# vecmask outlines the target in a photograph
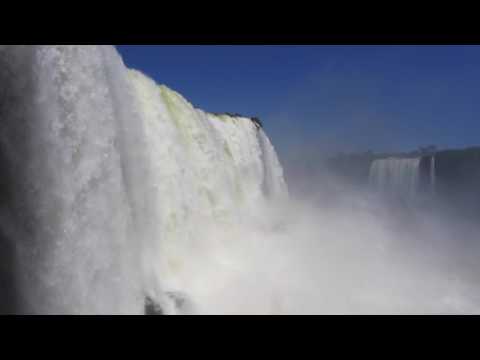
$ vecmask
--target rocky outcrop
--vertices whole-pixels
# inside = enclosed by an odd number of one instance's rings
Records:
[[[263,125],[259,118],[256,117],[252,117],[251,120],[256,126],[258,130],[259,129],[263,128]]]
[[[163,311],[159,304],[158,304],[153,300],[149,297],[147,296],[145,299],[145,305],[144,314],[147,315],[164,315]]]
[[[193,313],[193,305],[190,301],[186,295],[179,292],[167,292],[166,294],[170,305],[166,308],[170,308],[175,314],[188,314]],[[146,296],[145,300],[144,315],[168,315],[168,310],[167,312],[162,309],[162,306],[150,297]],[[166,304],[163,305],[167,306]]]
[[[436,188],[437,196],[441,197],[450,206],[459,209],[464,209],[471,213],[480,212],[480,147],[474,147],[465,149],[440,151],[435,154],[436,176],[437,181]]]
[[[244,118],[249,119],[254,123],[258,130],[263,128],[263,125],[261,121],[258,117],[250,117],[242,115],[238,113],[234,113],[227,112],[223,113],[212,113],[213,115],[218,116],[227,116],[237,118]]]

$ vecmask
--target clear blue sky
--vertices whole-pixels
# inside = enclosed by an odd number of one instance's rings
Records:
[[[435,144],[441,147],[460,147],[480,144],[480,46],[153,46],[122,46],[117,46],[127,66],[141,70],[147,75],[181,93],[197,107],[214,112],[236,112],[261,118],[273,142],[281,153],[293,148],[311,151],[398,150],[411,150],[423,145]]]

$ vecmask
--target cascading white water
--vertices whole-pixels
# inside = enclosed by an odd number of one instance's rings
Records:
[[[2,168],[11,175],[7,185],[10,198],[1,204],[1,233],[13,244],[16,261],[17,286],[22,302],[20,311],[31,313],[136,313],[142,312],[141,279],[138,262],[141,238],[141,213],[137,209],[142,201],[138,189],[145,175],[141,165],[142,151],[141,120],[128,105],[133,99],[128,90],[128,81],[120,58],[113,48],[84,46],[1,46],[0,51],[0,80],[2,87],[0,102]]]
[[[430,160],[430,169],[429,173],[430,181],[430,191],[432,195],[434,195],[436,190],[436,169],[435,156],[432,156]]]
[[[2,122],[0,141],[1,165],[11,177],[7,187],[11,196],[0,205],[0,234],[14,246],[23,311],[34,313],[142,313],[145,295],[155,300],[170,314],[179,311],[175,305],[179,296],[202,298],[202,284],[195,284],[195,271],[215,271],[212,262],[222,261],[218,255],[238,239],[231,233],[255,214],[263,213],[272,201],[285,199],[288,193],[277,156],[265,133],[247,118],[215,115],[196,109],[178,94],[164,86],[159,86],[139,72],[126,69],[115,49],[109,46],[0,46],[0,118]]]
[[[376,190],[394,197],[410,202],[414,199],[418,191],[420,176],[420,158],[407,158],[403,159],[397,158],[390,158],[386,159],[375,159],[371,165],[369,179],[370,177],[370,183]]]
[[[149,296],[157,301],[168,312],[175,311],[166,294],[184,294],[192,289],[192,274],[209,268],[205,257],[213,257],[211,246],[218,250],[223,246],[229,246],[228,228],[232,228],[244,221],[244,214],[258,214],[265,210],[268,200],[280,200],[288,194],[279,161],[266,135],[250,119],[223,115],[215,115],[196,109],[177,93],[164,86],[157,86],[154,82],[137,71],[131,70],[129,76],[136,95],[137,107],[145,125],[148,148],[148,158],[152,171],[151,175],[152,187],[149,195],[152,200],[155,225],[153,240],[147,244],[146,259],[142,262],[149,280],[146,289]],[[219,229],[226,231],[217,247],[210,243],[217,240]]]

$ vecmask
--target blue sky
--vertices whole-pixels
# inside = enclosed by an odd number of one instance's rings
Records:
[[[379,151],[412,150],[420,146],[434,144],[440,147],[460,147],[480,144],[480,46],[161,46],[119,45],[118,48],[127,66],[141,70],[147,75],[181,93],[197,107],[214,112],[236,112],[261,118],[274,144],[281,153],[296,150],[318,152],[370,150]]]

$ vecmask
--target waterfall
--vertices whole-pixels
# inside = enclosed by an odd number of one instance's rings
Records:
[[[374,188],[374,189],[397,199],[410,203],[414,200],[418,190],[420,177],[420,158],[403,159],[397,158],[388,158],[386,159],[376,159],[371,165],[369,177],[370,183]]]
[[[255,125],[250,119],[225,115],[214,115],[195,108],[179,94],[164,86],[159,86],[139,72],[131,70],[129,74],[140,115],[145,126],[152,185],[149,196],[152,201],[155,223],[153,233],[157,240],[149,242],[143,263],[149,280],[145,288],[149,296],[173,311],[166,293],[184,298],[186,290],[192,290],[192,274],[208,270],[210,251],[220,250],[213,242],[220,236],[226,237],[221,246],[229,246],[229,240],[232,236],[218,233],[222,231],[227,232],[245,220],[245,214],[257,214],[263,212],[269,201],[286,197],[288,193],[283,177],[283,172],[275,152],[264,132]]]
[[[430,191],[432,195],[434,195],[436,191],[436,171],[435,156],[432,156],[430,160],[429,179],[430,177]]]
[[[22,313],[89,314],[143,313],[146,296],[160,305],[165,313],[193,312],[202,298],[202,285],[195,276],[202,271],[215,271],[217,262],[239,236],[231,236],[234,230],[268,209],[277,201],[286,201],[288,194],[281,167],[273,147],[263,130],[247,117],[216,115],[195,108],[179,94],[136,71],[127,69],[113,46],[20,46],[0,46],[0,120],[0,164],[4,178],[0,185],[0,246],[10,248],[16,271],[10,283],[20,299],[16,305],[17,311]]]

